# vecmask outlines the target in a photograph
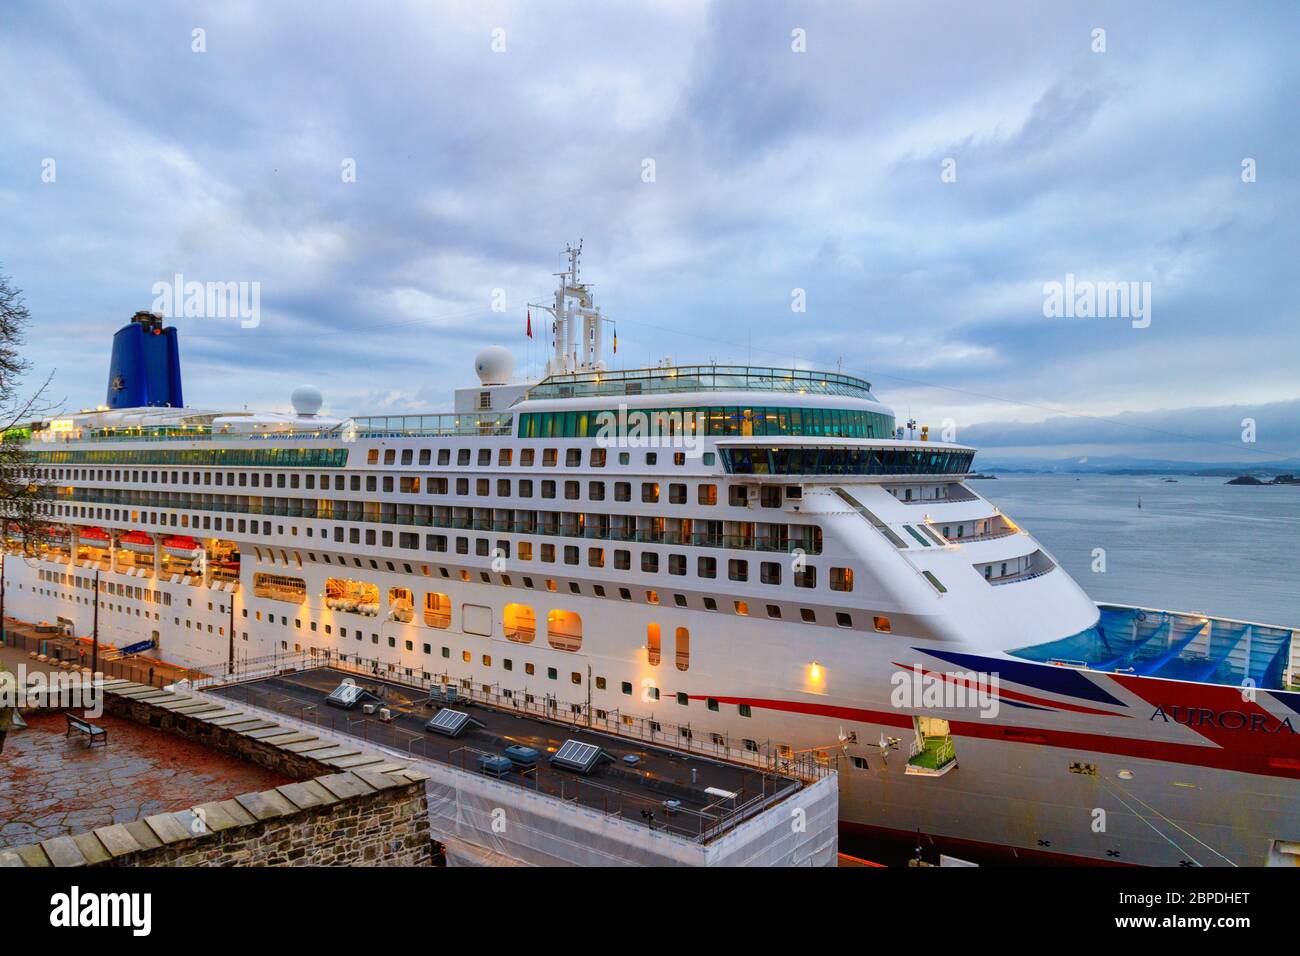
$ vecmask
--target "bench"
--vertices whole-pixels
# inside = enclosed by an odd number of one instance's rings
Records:
[[[89,738],[89,745],[93,747],[96,740],[100,740],[105,746],[107,742],[107,731],[103,728],[92,724],[70,713],[66,713],[67,728],[65,738],[74,732],[78,732]]]

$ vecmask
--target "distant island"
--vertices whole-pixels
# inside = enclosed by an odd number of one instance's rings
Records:
[[[967,480],[996,480],[997,475],[978,473],[967,475]]]
[[[1253,486],[1270,485],[1300,484],[1300,479],[1291,474],[1280,474],[1270,480],[1266,481],[1251,475],[1238,476],[1225,483],[1229,485],[1249,485]]]

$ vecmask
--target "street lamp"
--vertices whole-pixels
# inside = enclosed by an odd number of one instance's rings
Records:
[[[97,671],[99,611],[100,601],[100,567],[97,562],[95,570],[93,596],[94,594],[92,641],[92,658],[91,673],[92,681]]]

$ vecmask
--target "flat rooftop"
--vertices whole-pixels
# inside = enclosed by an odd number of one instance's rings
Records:
[[[329,667],[320,667],[209,688],[210,693],[229,700],[287,715],[397,752],[479,773],[477,759],[480,754],[498,755],[515,743],[536,749],[541,756],[535,771],[522,773],[515,768],[501,780],[692,839],[706,840],[743,815],[734,811],[758,800],[764,805],[798,791],[800,784],[793,778],[682,752],[644,745],[635,741],[476,702],[454,705],[482,724],[454,739],[425,729],[425,725],[438,711],[422,689]],[[596,745],[613,757],[587,776],[551,766],[548,759],[569,739]],[[392,723],[364,713],[360,703],[348,711],[326,704],[326,697],[347,679],[382,696],[382,704],[396,715]],[[706,793],[706,787],[737,794],[733,801]],[[664,800],[679,800],[681,809],[669,815]],[[623,761],[629,754],[640,758],[634,766]]]
[[[27,729],[9,731],[0,756],[0,849],[81,833],[115,823],[127,824],[158,813],[172,812],[290,783],[291,779],[165,732],[105,713],[88,721],[107,730],[107,744],[90,746],[83,735],[66,736],[66,719],[61,712],[46,711],[26,714]]]

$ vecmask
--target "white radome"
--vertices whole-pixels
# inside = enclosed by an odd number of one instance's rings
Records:
[[[297,415],[306,417],[317,415],[323,404],[323,395],[320,389],[313,385],[306,384],[296,387],[291,395],[291,403]]]
[[[512,355],[505,347],[494,345],[486,348],[479,352],[475,359],[475,370],[482,385],[496,385],[507,384],[512,377],[514,365]]]

